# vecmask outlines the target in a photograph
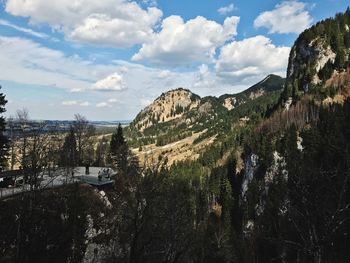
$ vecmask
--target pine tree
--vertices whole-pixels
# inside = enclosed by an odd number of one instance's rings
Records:
[[[110,152],[112,156],[116,156],[119,152],[122,146],[126,145],[126,143],[123,134],[123,130],[121,124],[119,123],[118,127],[115,133],[113,133],[110,143]]]
[[[73,128],[71,128],[70,131],[65,138],[65,140],[62,148],[61,159],[61,164],[64,166],[68,168],[73,168],[76,166],[77,162],[78,154],[77,149],[77,145],[76,141],[75,132]]]
[[[8,139],[4,134],[5,128],[6,126],[5,119],[1,114],[0,119],[0,171],[3,171],[4,169],[7,165],[7,161],[8,143]],[[7,102],[6,98],[5,100],[5,95],[2,94],[4,93],[0,93],[0,114],[4,113],[6,111],[5,106]],[[1,90],[1,85],[0,88]]]

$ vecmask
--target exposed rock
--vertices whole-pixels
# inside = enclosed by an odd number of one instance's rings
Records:
[[[225,98],[223,104],[222,104],[225,108],[229,110],[229,111],[235,108],[235,105],[237,101],[236,98],[232,97],[233,98]]]
[[[255,154],[252,154],[246,159],[245,164],[245,172],[243,177],[242,188],[242,197],[244,197],[248,189],[248,185],[252,180],[254,177],[256,170],[258,167],[258,161],[259,157]]]
[[[180,88],[164,93],[142,111],[138,115],[134,120],[133,124],[138,130],[142,131],[147,128],[157,123],[161,123],[176,119],[181,117],[185,112],[194,108],[198,107],[200,101],[200,97],[185,89]]]
[[[284,108],[287,112],[289,110],[291,105],[292,105],[293,99],[292,101],[292,97],[289,97],[287,101],[286,101],[284,105]]]
[[[259,89],[254,92],[252,92],[249,94],[249,98],[251,99],[255,99],[265,94],[265,90],[263,89]]]

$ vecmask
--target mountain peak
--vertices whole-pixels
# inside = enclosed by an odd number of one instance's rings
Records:
[[[185,112],[194,108],[198,106],[200,102],[201,98],[187,89],[181,88],[176,88],[178,89],[171,90],[161,94],[157,99],[138,114],[133,123],[133,124],[138,130],[142,131],[147,128],[157,123],[161,123],[169,121],[175,119],[180,118]]]
[[[241,92],[233,95],[226,94],[219,97],[221,101],[223,106],[229,110],[231,110],[240,105],[245,103],[246,101],[255,99],[267,93],[282,90],[284,86],[285,79],[277,75],[270,74],[262,80],[256,84]]]

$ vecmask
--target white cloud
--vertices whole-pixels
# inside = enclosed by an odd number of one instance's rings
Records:
[[[62,101],[62,105],[68,106],[77,105],[78,103],[79,102],[75,100],[72,100],[68,101]]]
[[[93,90],[102,91],[120,91],[126,88],[126,86],[123,79],[123,76],[117,73],[114,73],[96,82],[92,87]]]
[[[289,48],[274,46],[269,39],[259,36],[257,40],[235,41],[223,47],[214,69],[212,64],[204,64],[197,70],[190,70],[186,71],[174,69],[166,70],[120,60],[105,61],[109,64],[100,64],[75,56],[67,56],[62,52],[45,47],[31,40],[20,38],[0,36],[0,64],[5,66],[0,69],[0,80],[7,80],[5,89],[11,90],[11,82],[16,82],[22,88],[24,93],[31,89],[42,89],[46,91],[41,99],[47,101],[54,101],[56,106],[52,107],[51,111],[43,106],[38,107],[35,117],[47,115],[57,118],[70,118],[72,112],[80,112],[89,118],[96,119],[103,117],[109,119],[132,119],[140,110],[142,106],[146,105],[165,91],[180,87],[190,88],[194,92],[202,96],[213,95],[221,95],[225,93],[236,93],[260,80],[270,73],[285,72]],[[30,97],[29,101],[14,104],[10,110],[14,112],[19,107],[27,107],[35,111],[37,103]],[[97,92],[93,90],[94,83],[99,83],[99,87],[103,90],[117,90],[123,87],[125,91],[112,94],[108,92]],[[81,92],[75,95],[69,91]],[[237,74],[241,71],[249,74]],[[113,107],[114,111],[110,111],[108,107]],[[91,112],[91,105],[96,109]],[[252,75],[252,68],[256,69]],[[235,48],[238,54],[234,53]]]
[[[162,70],[161,72],[160,70],[158,77],[161,79],[166,79],[170,77],[171,75],[172,77],[172,72],[168,70]]]
[[[79,88],[74,88],[70,89],[70,92],[73,93],[79,93],[85,91],[85,89]]]
[[[83,101],[85,102],[81,102],[79,105],[83,107],[86,107],[90,105],[91,104],[87,101]]]
[[[138,53],[131,58],[136,61],[147,59],[153,63],[173,66],[191,64],[194,62],[203,61],[209,62],[214,60],[216,49],[221,46],[226,42],[233,39],[237,32],[237,26],[239,22],[239,17],[230,17],[226,18],[223,25],[200,16],[190,20],[185,23],[180,16],[170,16],[162,21],[161,31],[153,36],[149,42],[144,43]]]
[[[114,98],[112,98],[107,101],[110,103],[116,103],[118,100]]]
[[[33,36],[36,37],[46,39],[50,37],[47,34],[39,32],[37,32],[31,29],[18,26],[5,20],[1,19],[0,20],[0,25],[10,27],[16,30]]]
[[[243,83],[247,81],[251,82],[258,81],[267,75],[273,73],[281,75],[285,75],[290,49],[289,47],[278,47],[273,44],[269,38],[260,35],[255,37],[245,39],[241,41],[235,41],[226,45],[222,48],[217,62],[215,66],[217,74],[221,77],[230,81],[234,81]]]
[[[235,10],[235,7],[233,3],[230,4],[226,6],[221,7],[217,10],[220,15],[225,15],[229,13],[230,13]]]
[[[99,102],[101,103],[97,103],[96,106],[98,108],[112,107],[111,106],[111,105],[106,102]]]
[[[67,101],[62,101],[62,103],[61,104],[65,106],[74,106],[78,105],[82,107],[86,107],[90,105],[91,104],[87,101],[70,100],[65,100]]]
[[[30,17],[31,23],[42,23],[50,25],[55,29],[63,32],[68,39],[81,42],[118,47],[129,47],[138,44],[144,43],[153,33],[153,28],[159,21],[162,16],[162,11],[155,7],[141,8],[137,3],[126,0],[106,0],[100,1],[90,0],[80,1],[64,0],[56,1],[38,0],[34,1],[20,0],[8,0],[6,3],[6,12],[16,16]]]
[[[195,88],[212,88],[216,86],[217,82],[216,77],[209,69],[208,65],[204,64],[202,64],[198,69],[198,71],[196,79],[193,85],[191,85]]]
[[[141,98],[140,100],[140,104],[143,108],[146,107],[152,103],[153,101],[150,99]]]
[[[95,82],[103,77],[119,70],[119,66],[114,64],[102,65],[104,64],[94,64],[88,60],[84,60],[75,55],[71,56],[67,56],[62,52],[45,47],[31,40],[15,37],[4,37],[0,36],[0,64],[5,66],[1,68],[0,75],[0,79],[5,80],[20,82],[28,84],[44,86],[51,86],[55,88],[61,88],[70,90],[73,92],[81,92],[86,90]]]
[[[299,33],[309,27],[312,21],[308,11],[304,9],[306,9],[306,4],[302,2],[291,0],[293,1],[285,1],[280,4],[276,5],[274,10],[261,13],[255,20],[253,25],[257,28],[264,27],[268,29],[270,33]]]

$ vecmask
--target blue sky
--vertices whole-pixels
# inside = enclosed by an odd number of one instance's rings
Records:
[[[333,16],[338,12],[345,11],[349,3],[343,0],[302,1],[294,0],[281,1],[239,0],[140,0],[136,1],[120,0],[0,0],[0,84],[9,101],[6,116],[14,115],[17,109],[27,108],[32,119],[71,119],[75,113],[81,113],[91,120],[107,120],[132,119],[144,107],[163,92],[178,87],[185,87],[202,96],[239,92],[260,80],[270,73],[285,75],[290,48],[300,32],[320,20]]]

